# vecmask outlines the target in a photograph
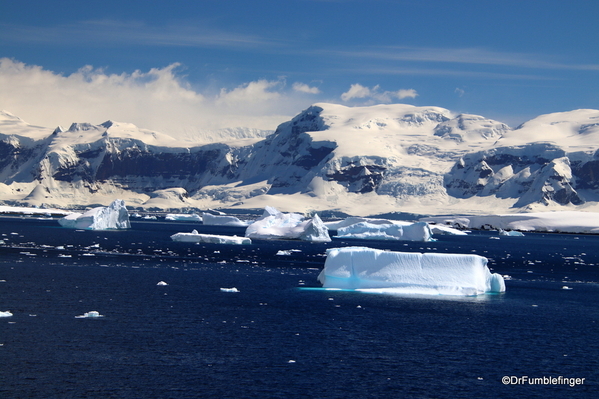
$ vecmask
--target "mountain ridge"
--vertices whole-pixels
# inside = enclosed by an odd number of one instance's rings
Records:
[[[74,123],[66,130],[32,126],[6,111],[0,114],[0,201],[6,204],[69,207],[108,203],[115,198],[124,198],[129,206],[142,209],[167,209],[277,206],[286,211],[335,210],[357,215],[396,211],[428,214],[510,212],[553,210],[599,210],[599,110],[584,109],[539,116],[513,129],[506,124],[477,115],[455,113],[440,107],[420,107],[404,104],[384,104],[367,107],[348,107],[336,104],[316,103],[280,125],[273,134],[239,140],[195,144],[121,122],[108,121],[98,125]]]

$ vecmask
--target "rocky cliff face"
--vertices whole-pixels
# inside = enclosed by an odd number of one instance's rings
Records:
[[[217,143],[185,147],[171,137],[110,121],[100,125],[74,124],[67,130],[41,130],[5,114],[0,129],[0,170],[2,202],[13,204],[68,206],[94,204],[118,197],[125,198],[129,205],[177,208],[212,206],[252,205],[259,197],[300,198],[312,208],[357,208],[365,201],[386,203],[384,211],[395,209],[430,214],[432,209],[458,209],[460,204],[483,203],[485,199],[500,200],[505,208],[517,209],[593,206],[599,199],[599,142],[599,111],[586,110],[540,117],[514,130],[502,123],[474,115],[456,115],[439,107],[417,107],[401,104],[358,108],[350,108],[329,104],[316,104],[279,126],[274,134],[249,144]]]

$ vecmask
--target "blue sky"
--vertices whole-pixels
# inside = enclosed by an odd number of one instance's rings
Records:
[[[440,106],[455,112],[480,114],[515,126],[540,114],[599,107],[599,2],[582,0],[423,1],[415,0],[312,0],[96,1],[0,1],[0,107],[32,123],[52,126],[76,121],[98,123],[112,119],[174,134],[176,130],[244,126],[271,129],[316,102],[333,102],[352,106],[399,102],[422,106]]]

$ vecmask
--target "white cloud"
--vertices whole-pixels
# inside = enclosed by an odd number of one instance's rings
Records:
[[[396,91],[386,91],[382,92],[379,85],[374,86],[373,88],[368,88],[357,83],[351,85],[349,90],[341,95],[341,99],[346,102],[356,98],[361,99],[369,99],[384,103],[392,102],[394,98],[400,100],[406,98],[414,98],[418,95],[415,89],[403,89]]]
[[[49,127],[61,125],[67,127],[74,122],[87,122],[98,124],[110,119],[117,121],[133,123],[137,126],[177,136],[186,136],[189,132],[231,127],[249,127],[274,131],[278,124],[288,120],[308,105],[299,95],[293,96],[294,91],[286,89],[285,81],[281,79],[272,81],[260,80],[245,83],[236,87],[211,92],[207,90],[200,92],[179,75],[180,65],[175,63],[163,68],[153,68],[146,72],[138,70],[132,73],[111,74],[102,69],[86,66],[69,75],[58,74],[40,67],[5,58],[0,58],[0,108],[10,112],[33,124]]]
[[[372,93],[370,89],[361,85],[357,83],[351,85],[349,90],[341,95],[341,99],[344,101],[348,101],[355,98],[361,98],[370,97]],[[374,86],[376,90],[379,86]]]
[[[216,100],[216,104],[230,106],[250,102],[260,102],[278,99],[281,95],[280,93],[271,90],[284,85],[284,81],[274,81],[260,80],[258,81],[250,82],[235,88],[233,90],[221,89],[220,93]]]
[[[395,93],[395,96],[399,99],[410,98],[414,98],[418,96],[416,90],[412,89],[401,89]]]
[[[293,85],[293,89],[298,92],[306,93],[311,94],[319,94],[320,90],[316,87],[311,87],[308,85],[303,83],[297,82],[296,81]]]

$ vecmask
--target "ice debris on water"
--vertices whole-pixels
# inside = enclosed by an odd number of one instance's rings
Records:
[[[244,227],[248,225],[248,222],[242,221],[236,217],[232,216],[215,215],[208,213],[203,213],[202,217],[203,217],[203,225],[220,226],[233,226]]]
[[[166,286],[169,284],[164,281],[159,281],[157,284],[157,286]]]
[[[247,245],[251,244],[251,239],[246,237],[231,236],[221,235],[205,234],[201,234],[196,230],[194,230],[190,233],[185,233],[181,232],[171,235],[171,240],[179,242],[209,243],[216,244],[226,244],[243,245]]]
[[[14,315],[9,311],[0,311],[0,317],[10,317]]]
[[[231,287],[233,288],[220,288],[221,293],[222,292],[235,293],[241,292],[235,287]]]
[[[91,311],[83,314],[84,315],[75,316],[75,318],[100,318],[105,316],[103,315],[102,315],[97,311]]]
[[[191,221],[202,222],[202,218],[197,214],[193,213],[191,214],[168,214],[165,216],[165,220],[168,221]]]

